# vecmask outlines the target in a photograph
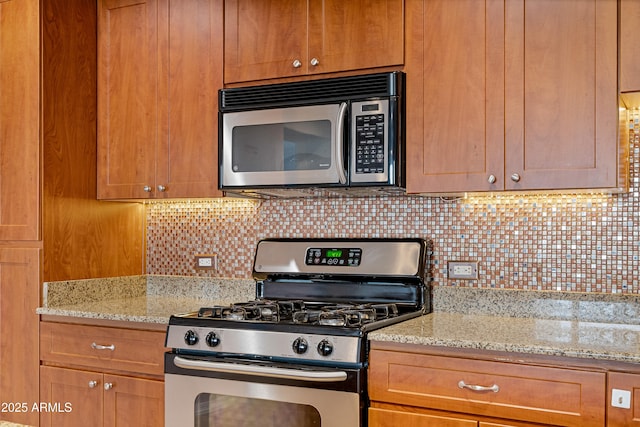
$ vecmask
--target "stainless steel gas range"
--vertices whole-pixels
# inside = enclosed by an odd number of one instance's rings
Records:
[[[424,314],[430,310],[430,289],[425,279],[429,250],[427,242],[420,239],[337,239],[327,240],[273,239],[260,241],[256,250],[253,275],[256,280],[256,300],[229,305],[201,307],[192,313],[171,316],[167,332],[166,345],[172,350],[165,355],[165,412],[166,426],[228,427],[261,425],[267,427],[295,426],[352,427],[365,425],[368,402],[366,383],[367,351],[367,332]]]

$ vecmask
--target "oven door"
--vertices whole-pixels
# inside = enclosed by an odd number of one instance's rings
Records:
[[[221,163],[220,172],[220,189],[234,189],[296,185],[345,185],[347,181],[344,157],[345,122],[347,110],[347,103],[332,104],[220,113],[220,139],[219,143]]]
[[[264,427],[294,426],[299,427],[359,427],[364,417],[363,389],[364,374],[362,369],[342,370],[327,368],[301,367],[296,365],[195,357],[167,353],[165,359],[165,427],[233,427],[254,425]]]

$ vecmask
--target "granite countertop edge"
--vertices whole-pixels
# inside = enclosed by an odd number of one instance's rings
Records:
[[[53,282],[45,283],[43,287],[43,305],[36,309],[36,314],[43,315],[81,318],[86,319],[107,320],[163,324],[167,324],[171,315],[191,312],[203,306],[214,304],[225,304],[255,297],[255,282],[251,279],[182,277],[178,276],[153,276],[149,275]]]
[[[636,325],[629,325],[546,319],[505,317],[500,316],[469,315],[458,313],[433,312],[417,318],[370,332],[368,338],[372,341],[422,345],[427,346],[502,352],[506,353],[564,357],[602,361],[640,363],[640,328]]]
[[[426,315],[370,332],[368,336],[369,340],[443,347],[569,357],[588,359],[640,363],[640,296],[630,295],[619,296],[549,292],[465,289],[436,286],[433,290],[433,312]],[[167,324],[171,315],[193,311],[208,304],[225,304],[255,298],[255,282],[251,279],[204,278],[163,276],[132,276],[128,277],[45,283],[43,291],[43,306],[36,309],[36,314],[93,319]]]

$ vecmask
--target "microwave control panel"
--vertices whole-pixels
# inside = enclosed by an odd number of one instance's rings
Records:
[[[356,102],[352,104],[352,139],[353,143],[351,149],[351,181],[356,183],[361,182],[386,182],[388,178],[388,115],[388,100],[374,100],[369,102]]]
[[[385,163],[384,142],[385,128],[384,130],[385,118],[384,114],[374,114],[370,115],[362,115],[356,116],[356,137],[355,141],[356,157],[356,173],[383,173]]]

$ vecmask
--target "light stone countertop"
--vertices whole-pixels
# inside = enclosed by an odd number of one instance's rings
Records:
[[[127,276],[123,277],[45,283],[43,291],[43,306],[36,310],[36,314],[107,320],[168,324],[170,315],[190,312],[207,305],[224,304],[255,298],[255,284],[254,280],[238,279],[212,279],[188,277],[162,276]]]
[[[369,333],[368,338],[373,341],[386,341],[444,347],[570,357],[640,363],[640,296],[484,289],[435,286],[433,290],[433,313]],[[255,282],[250,279],[214,279],[166,276],[130,276],[124,277],[45,283],[43,305],[35,311],[39,314],[82,318],[166,324],[170,315],[193,311],[202,306],[250,300],[255,297]]]
[[[640,363],[640,296],[523,291],[487,290],[439,287],[434,287],[433,312],[427,315],[371,332],[368,336],[370,340],[444,347],[569,357],[588,359]]]

